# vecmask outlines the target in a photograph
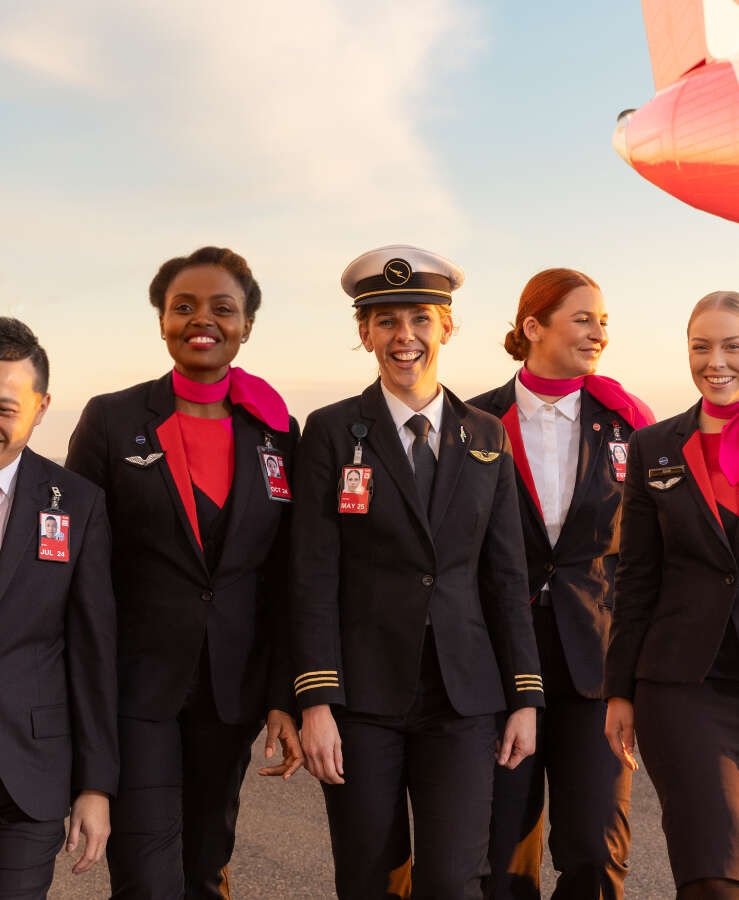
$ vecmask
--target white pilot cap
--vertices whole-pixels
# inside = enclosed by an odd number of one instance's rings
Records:
[[[342,289],[354,300],[353,307],[358,307],[382,303],[408,303],[447,304],[452,302],[451,293],[464,283],[464,272],[449,260],[435,253],[408,245],[394,244],[366,252],[355,259],[345,269],[341,278]]]

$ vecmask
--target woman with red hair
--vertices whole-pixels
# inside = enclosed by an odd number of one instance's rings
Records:
[[[603,666],[611,619],[626,452],[631,431],[655,420],[647,407],[612,380],[594,374],[608,341],[605,302],[599,286],[587,274],[561,267],[537,273],[523,289],[513,329],[506,334],[505,349],[524,364],[507,384],[474,398],[471,403],[503,419],[513,446],[535,627],[547,702],[538,729],[536,753],[513,771],[497,768],[489,853],[493,870],[488,898],[539,898],[543,840],[544,776],[549,785],[550,847],[555,868],[559,871],[555,900],[621,900],[630,840],[628,820],[631,772],[613,760],[603,733],[606,709],[602,694]]]

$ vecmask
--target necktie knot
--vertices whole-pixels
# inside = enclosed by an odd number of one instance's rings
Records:
[[[424,415],[418,414],[414,414],[406,423],[406,424],[416,437],[427,439],[429,430],[431,425],[430,421]]]

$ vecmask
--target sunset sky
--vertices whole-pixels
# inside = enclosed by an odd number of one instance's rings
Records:
[[[459,332],[441,354],[440,379],[463,397],[499,384],[516,370],[501,345],[523,284],[535,271],[555,265],[582,269],[601,283],[609,309],[611,342],[599,371],[617,378],[652,405],[660,417],[680,411],[697,397],[687,369],[684,329],[692,304],[710,290],[739,288],[736,225],[689,208],[640,179],[613,151],[610,139],[619,111],[648,102],[654,90],[639,2],[520,3],[515,0],[362,0],[179,2],[43,0],[0,7],[0,314],[18,316],[34,329],[51,356],[53,406],[31,443],[39,451],[63,457],[69,432],[87,397],[159,376],[170,364],[146,290],[161,261],[207,244],[230,246],[246,256],[263,290],[263,307],[238,363],[278,386],[300,419],[312,408],[357,392],[375,376],[373,358],[357,347],[350,302],[339,286],[340,272],[355,255],[374,247],[402,241],[435,250],[460,264],[468,276],[453,305]]]

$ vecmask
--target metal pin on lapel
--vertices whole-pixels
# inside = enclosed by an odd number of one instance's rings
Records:
[[[466,441],[467,437],[466,430],[465,432],[464,426],[460,426],[460,440],[463,444]]]

